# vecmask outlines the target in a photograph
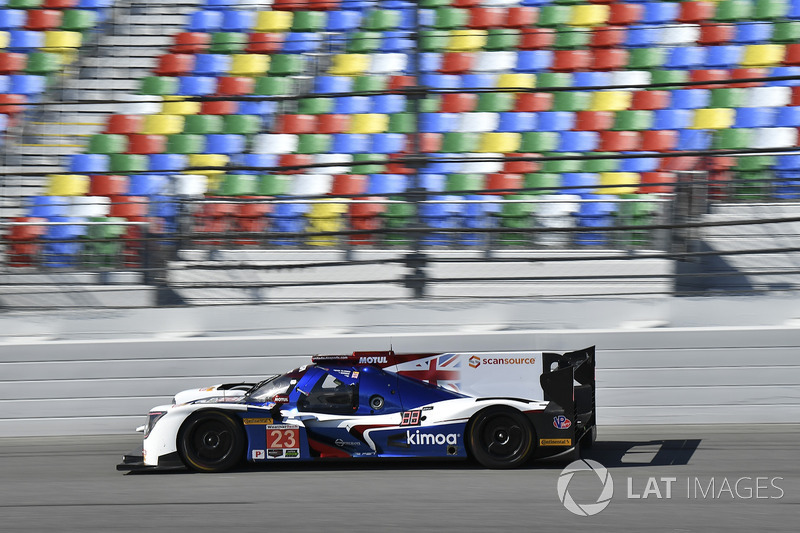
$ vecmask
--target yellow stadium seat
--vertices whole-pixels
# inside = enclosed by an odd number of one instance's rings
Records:
[[[763,67],[779,65],[784,60],[785,46],[778,44],[761,44],[757,45],[750,45],[746,46],[744,55],[740,65],[747,67]]]
[[[80,47],[82,42],[82,35],[80,32],[62,31],[45,31],[43,51],[54,51],[66,49],[75,49]]]
[[[599,91],[592,94],[590,111],[620,111],[628,109],[631,104],[632,98],[632,91]]]
[[[447,46],[447,51],[460,52],[482,50],[486,44],[488,36],[488,30],[468,29],[452,30],[450,36]]]
[[[183,96],[164,96],[164,102],[162,105],[161,115],[190,115],[199,114],[201,109],[201,103],[193,101],[185,101]]]
[[[47,190],[47,195],[56,196],[82,196],[88,194],[89,184],[89,176],[73,174],[54,174],[48,175]]]
[[[0,49],[6,49],[9,43],[9,33],[6,31],[0,31]]]
[[[180,115],[172,115],[161,114],[157,115],[149,115],[145,116],[143,129],[141,133],[145,134],[168,135],[182,133],[184,126],[184,117]]]
[[[356,114],[352,115],[348,133],[359,134],[367,134],[382,133],[387,131],[389,122],[389,116],[385,114],[369,113],[371,114]]]
[[[521,134],[510,132],[488,132],[482,134],[477,152],[482,153],[501,153],[516,152],[520,148],[521,142]]]
[[[535,74],[525,73],[505,73],[499,75],[497,81],[497,88],[515,88],[519,87],[528,88],[534,88],[536,85],[536,78]]]
[[[261,76],[265,74],[269,68],[270,62],[270,56],[261,54],[236,54],[232,56],[232,62],[230,74],[234,76]]]
[[[611,186],[596,189],[596,194],[609,194],[613,195],[632,194],[638,190],[640,181],[640,174],[636,172],[600,172],[600,185],[607,186]]]
[[[292,25],[293,17],[293,12],[289,11],[262,11],[258,13],[255,26],[253,31],[260,32],[285,32],[289,31]]]
[[[604,24],[608,21],[610,10],[609,5],[577,5],[572,7],[571,16],[569,24],[573,26],[595,26]]]
[[[313,204],[307,216],[309,220],[308,232],[331,232],[342,231],[345,227],[343,215],[347,213],[348,209],[348,205],[344,199],[342,203],[317,203]],[[332,246],[337,244],[342,237],[333,235],[335,236],[312,236],[307,239],[308,244],[318,246]]]
[[[693,129],[726,129],[732,127],[735,121],[735,109],[731,108],[706,108],[704,109],[697,109],[694,116],[694,120],[692,126]]]
[[[329,71],[330,75],[353,76],[363,75],[368,69],[370,64],[370,54],[338,54],[333,57],[333,64]]]
[[[224,167],[229,163],[229,156],[222,154],[189,154],[188,159],[189,167]],[[214,175],[225,174],[225,170],[222,168],[219,170],[188,170],[184,173],[203,175],[209,178]]]

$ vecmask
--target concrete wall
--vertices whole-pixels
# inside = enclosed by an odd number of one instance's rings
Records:
[[[198,331],[198,317],[181,316],[181,310],[154,310],[165,313],[147,317],[145,310],[128,328],[139,328],[139,336],[127,335],[121,326],[114,332],[112,316],[98,322],[73,317],[73,328],[84,332],[57,340],[34,335],[46,325],[65,328],[66,316],[0,315],[0,329],[7,336],[0,343],[0,436],[127,433],[142,422],[149,407],[169,401],[175,391],[232,380],[251,379],[303,365],[311,354],[387,349],[390,343],[397,352],[429,351],[570,350],[594,344],[598,347],[598,417],[601,424],[786,422],[800,420],[800,326],[793,317],[792,299],[768,300],[741,299],[722,302],[713,300],[641,302],[619,300],[589,305],[579,302],[546,305],[529,302],[485,303],[482,316],[477,303],[453,304],[454,310],[417,303],[383,309],[370,305],[358,311],[332,308],[216,308],[219,329],[232,328],[237,317],[250,316],[252,321],[275,319],[274,329],[256,334],[238,335],[231,329],[207,337],[181,337]],[[670,322],[670,314],[682,309],[687,312],[683,322],[699,322],[705,314],[708,327]],[[359,313],[364,328],[344,328],[346,321]],[[28,335],[11,336],[15,325],[29,324]],[[172,324],[169,336],[145,333]],[[575,325],[584,320],[584,329]],[[87,333],[94,327],[98,335]]]

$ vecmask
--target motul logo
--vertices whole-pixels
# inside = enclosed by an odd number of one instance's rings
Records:
[[[361,357],[359,360],[359,364],[374,364],[387,363],[387,357],[383,356],[384,357]]]
[[[442,434],[420,433],[420,430],[416,430],[415,432],[407,431],[407,444],[412,445],[433,445],[437,444],[441,445],[448,444],[453,445],[457,444],[458,435],[453,433],[449,434]]]

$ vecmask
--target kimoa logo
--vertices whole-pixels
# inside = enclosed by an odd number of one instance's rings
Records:
[[[601,463],[588,459],[580,459],[569,464],[560,474],[557,484],[557,490],[559,498],[564,507],[574,514],[581,516],[592,516],[597,514],[604,510],[609,504],[613,495],[613,480],[607,469]],[[595,472],[602,484],[602,490],[595,503],[580,504],[575,501],[568,491],[569,484],[575,473],[585,471]]]
[[[387,363],[387,358],[384,356],[380,357],[362,357],[359,359],[359,363],[361,364],[380,363]]]
[[[407,444],[412,445],[419,445],[450,444],[454,445],[457,444],[459,434],[453,434],[455,433],[445,434],[421,433],[419,429],[414,432],[407,431]]]

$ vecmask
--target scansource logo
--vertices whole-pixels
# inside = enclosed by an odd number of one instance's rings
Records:
[[[588,459],[580,459],[569,464],[560,474],[557,484],[557,490],[560,501],[568,511],[580,516],[593,516],[604,510],[609,504],[613,495],[613,481],[609,472],[601,463]],[[577,503],[569,492],[569,486],[575,474],[580,472],[593,472],[600,480],[602,487],[599,495],[594,503]]]
[[[481,365],[480,358],[477,356],[471,356],[469,360],[469,366],[472,368],[477,368]]]

